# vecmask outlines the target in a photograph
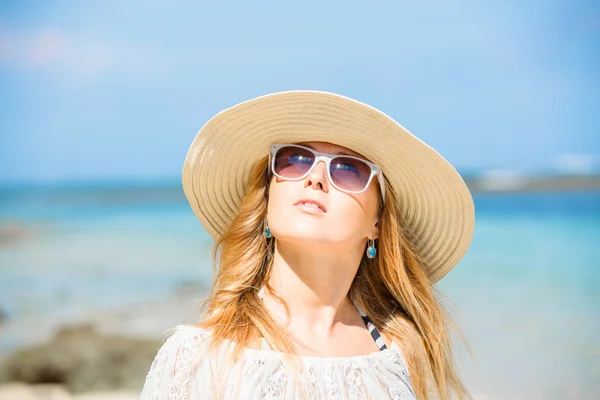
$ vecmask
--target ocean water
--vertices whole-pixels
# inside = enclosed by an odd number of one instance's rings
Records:
[[[439,285],[451,303],[455,318],[459,323],[473,352],[467,380],[474,393],[488,394],[480,398],[597,399],[600,391],[600,193],[557,193],[475,196],[476,210],[476,230],[471,247],[462,261]]]
[[[594,398],[600,391],[600,192],[546,192],[515,194],[475,194],[476,228],[472,244],[466,256],[438,286],[452,315],[459,325],[472,351],[472,358],[466,358],[463,349],[458,352],[464,362],[465,379],[476,398]],[[117,308],[130,304],[167,299],[173,292],[190,283],[210,283],[212,274],[211,257],[212,241],[194,217],[178,187],[141,188],[0,189],[0,308],[9,320],[40,316],[62,318],[76,315],[100,308]]]

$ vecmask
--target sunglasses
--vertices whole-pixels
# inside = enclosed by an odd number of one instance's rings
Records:
[[[342,155],[332,155],[320,152],[304,146],[289,144],[276,144],[271,147],[269,158],[270,171],[276,176],[284,180],[298,181],[304,179],[315,167],[320,160],[325,162],[329,180],[334,187],[343,192],[356,194],[364,192],[368,187],[374,176],[378,176],[382,198],[385,202],[385,185],[381,168],[377,165],[358,157]]]

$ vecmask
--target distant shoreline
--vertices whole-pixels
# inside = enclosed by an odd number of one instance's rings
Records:
[[[531,192],[558,191],[600,191],[600,174],[592,175],[565,175],[543,176],[521,176],[501,178],[496,178],[474,177],[464,178],[467,185],[472,192],[477,193],[489,193],[508,192],[512,193]]]
[[[47,204],[59,204],[70,203],[95,205],[102,204],[170,204],[185,203],[186,199],[180,182],[174,181],[148,182],[137,181],[125,182],[65,182],[53,184],[18,183],[0,183],[0,202],[15,200],[22,198],[38,198]],[[556,191],[600,191],[600,173],[584,175],[565,174],[561,175],[525,175],[508,173],[501,174],[461,175],[472,194],[525,193]]]

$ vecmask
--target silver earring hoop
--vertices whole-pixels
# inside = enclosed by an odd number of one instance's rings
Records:
[[[272,238],[272,234],[270,231],[266,217],[265,216],[264,223],[264,236],[268,239]]]
[[[373,259],[375,256],[377,252],[375,245],[375,240],[373,239],[369,239],[369,244],[366,250],[366,254],[369,259]]]

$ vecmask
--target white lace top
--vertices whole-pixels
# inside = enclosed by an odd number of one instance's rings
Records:
[[[394,342],[390,347],[369,355],[345,357],[300,357],[304,367],[300,378],[307,383],[305,390],[308,399],[367,399],[374,400],[393,399],[398,400],[415,399],[404,357]],[[214,379],[211,373],[211,364],[216,362],[208,356],[200,357],[201,350],[207,346],[209,333],[201,328],[187,325],[179,325],[160,348],[149,370],[139,400],[186,400],[215,399],[211,394],[211,383]],[[261,349],[245,349],[241,366],[241,379],[236,380],[235,374],[230,374],[225,387],[224,399],[274,399],[289,400],[301,398],[293,376],[286,368],[279,352]]]

